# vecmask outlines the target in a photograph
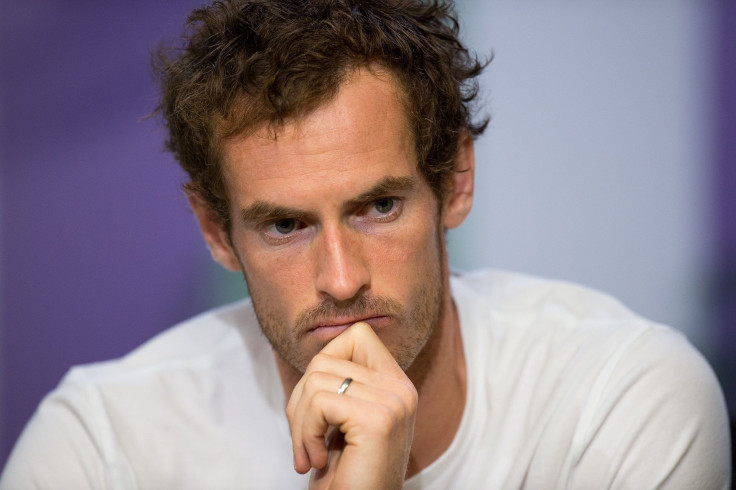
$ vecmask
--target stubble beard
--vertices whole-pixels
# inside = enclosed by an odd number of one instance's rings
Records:
[[[299,314],[293,325],[288,325],[281,315],[273,313],[280,311],[279,307],[260,297],[257,291],[251,290],[252,305],[263,333],[277,354],[302,375],[316,352],[305,352],[301,344],[302,337],[315,322],[337,317],[365,317],[375,315],[386,315],[393,319],[391,327],[397,341],[387,345],[398,365],[407,373],[418,389],[431,366],[437,350],[438,335],[434,335],[444,312],[445,275],[442,261],[445,257],[442,246],[441,231],[438,231],[438,255],[433,268],[426,274],[415,277],[416,283],[408,303],[412,304],[410,312],[395,299],[362,293],[352,300],[339,302],[327,297],[322,303]],[[250,284],[246,275],[246,283]]]

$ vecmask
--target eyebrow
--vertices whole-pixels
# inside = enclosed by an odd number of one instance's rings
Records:
[[[300,220],[306,220],[313,216],[312,214],[296,208],[277,205],[266,201],[258,200],[242,210],[240,213],[241,220],[245,223],[250,223],[274,219],[282,219],[286,218]],[[414,189],[416,184],[414,178],[402,176],[401,177],[389,176],[381,180],[371,188],[348,201],[345,206],[350,207],[375,200],[390,194],[400,192],[408,192]]]
[[[276,205],[268,202],[259,200],[242,210],[240,214],[241,220],[245,223],[253,223],[270,219],[283,219],[287,218],[299,220],[304,220],[310,216],[310,214],[295,208]]]
[[[415,185],[415,180],[411,177],[403,177],[389,176],[381,180],[371,188],[352,199],[347,202],[349,206],[373,201],[394,193],[408,192],[414,189]]]

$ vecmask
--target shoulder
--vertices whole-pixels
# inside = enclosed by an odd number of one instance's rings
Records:
[[[494,363],[512,362],[517,363],[532,351],[539,363],[562,365],[567,363],[569,358],[581,363],[580,354],[588,355],[593,363],[604,357],[613,355],[642,335],[648,335],[655,325],[636,315],[614,298],[598,291],[568,282],[538,278],[515,273],[491,270],[482,270],[453,276],[451,283],[453,298],[458,308],[463,336],[468,342],[484,344],[495,351]]]
[[[171,327],[152,338],[120,359],[84,366],[83,369],[89,379],[101,379],[119,374],[176,366],[184,362],[188,365],[192,366],[214,360],[224,352],[242,349],[244,344],[257,342],[257,322],[249,300],[244,300],[202,313]]]
[[[680,332],[636,315],[614,298],[594,290],[566,282],[545,280],[507,272],[481,271],[454,277],[453,290],[460,314],[466,348],[477,369],[484,372],[489,397],[506,415],[506,425],[513,424],[515,413],[525,413],[529,418],[519,421],[519,432],[536,447],[534,459],[519,467],[528,475],[570,475],[563,485],[569,488],[588,488],[602,485],[641,488],[671,484],[707,488],[720,488],[728,478],[729,439],[725,406],[721,390],[709,365]]]
[[[727,412],[723,395],[715,375],[705,359],[682,335],[664,326],[652,325],[609,360],[593,381],[580,414],[572,447],[576,470],[570,480],[575,483],[574,488],[587,488],[604,474],[612,486],[653,486],[665,488],[726,488],[729,479],[730,451]]]
[[[2,485],[23,487],[31,480],[43,488],[106,488],[132,481],[144,475],[157,475],[150,454],[165,455],[166,464],[179,465],[182,469],[199,461],[205,461],[222,448],[232,446],[233,429],[226,427],[221,418],[237,405],[243,413],[260,413],[278,403],[278,392],[268,387],[273,383],[269,345],[262,337],[249,302],[244,301],[204,313],[170,328],[121,358],[72,368],[57,387],[44,399],[18,441],[4,471]],[[255,432],[259,428],[241,425],[235,427],[246,433]],[[222,474],[238,473],[238,467],[233,462]],[[219,457],[220,468],[234,458]],[[38,461],[46,461],[41,468]]]
[[[84,415],[80,420],[87,424],[98,424],[92,434],[102,434],[117,431],[117,426],[133,423],[164,427],[173,423],[173,415],[186,416],[186,411],[179,406],[180,400],[187,400],[188,410],[211,410],[225,399],[214,395],[225,390],[233,396],[243,396],[242,390],[251,390],[252,397],[265,389],[262,398],[270,400],[270,391],[259,383],[259,379],[270,381],[273,361],[270,348],[260,331],[250,301],[246,300],[205,312],[165,330],[120,359],[73,367],[62,380],[58,387],[47,396],[39,409],[39,415],[53,407],[72,410]]]
[[[454,272],[451,277],[452,291],[473,302],[479,302],[499,313],[527,315],[547,311],[566,311],[579,318],[625,318],[634,316],[632,312],[616,299],[597,290],[566,281],[547,279],[524,274],[499,270],[485,269],[471,272]]]

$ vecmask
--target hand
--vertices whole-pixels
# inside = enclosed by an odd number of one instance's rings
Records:
[[[413,436],[414,421],[418,398],[416,389],[369,325],[359,321],[330,342],[312,360],[293,391],[287,407],[287,415],[291,430],[295,470],[302,474],[313,468],[310,483],[311,488],[355,488],[378,489],[401,488],[405,477]],[[343,395],[338,395],[337,390],[348,376],[354,380]]]

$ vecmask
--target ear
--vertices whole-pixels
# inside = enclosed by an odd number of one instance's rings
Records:
[[[454,168],[450,177],[450,185],[443,202],[443,225],[445,229],[457,228],[465,220],[471,209],[473,200],[475,160],[474,155],[474,143],[469,131],[463,131],[459,138],[458,147],[454,162]]]
[[[204,238],[214,260],[227,269],[233,271],[241,271],[241,267],[237,256],[234,251],[229,238],[226,232],[223,228],[221,219],[215,213],[197,193],[189,192],[188,199],[191,207],[196,217]]]

